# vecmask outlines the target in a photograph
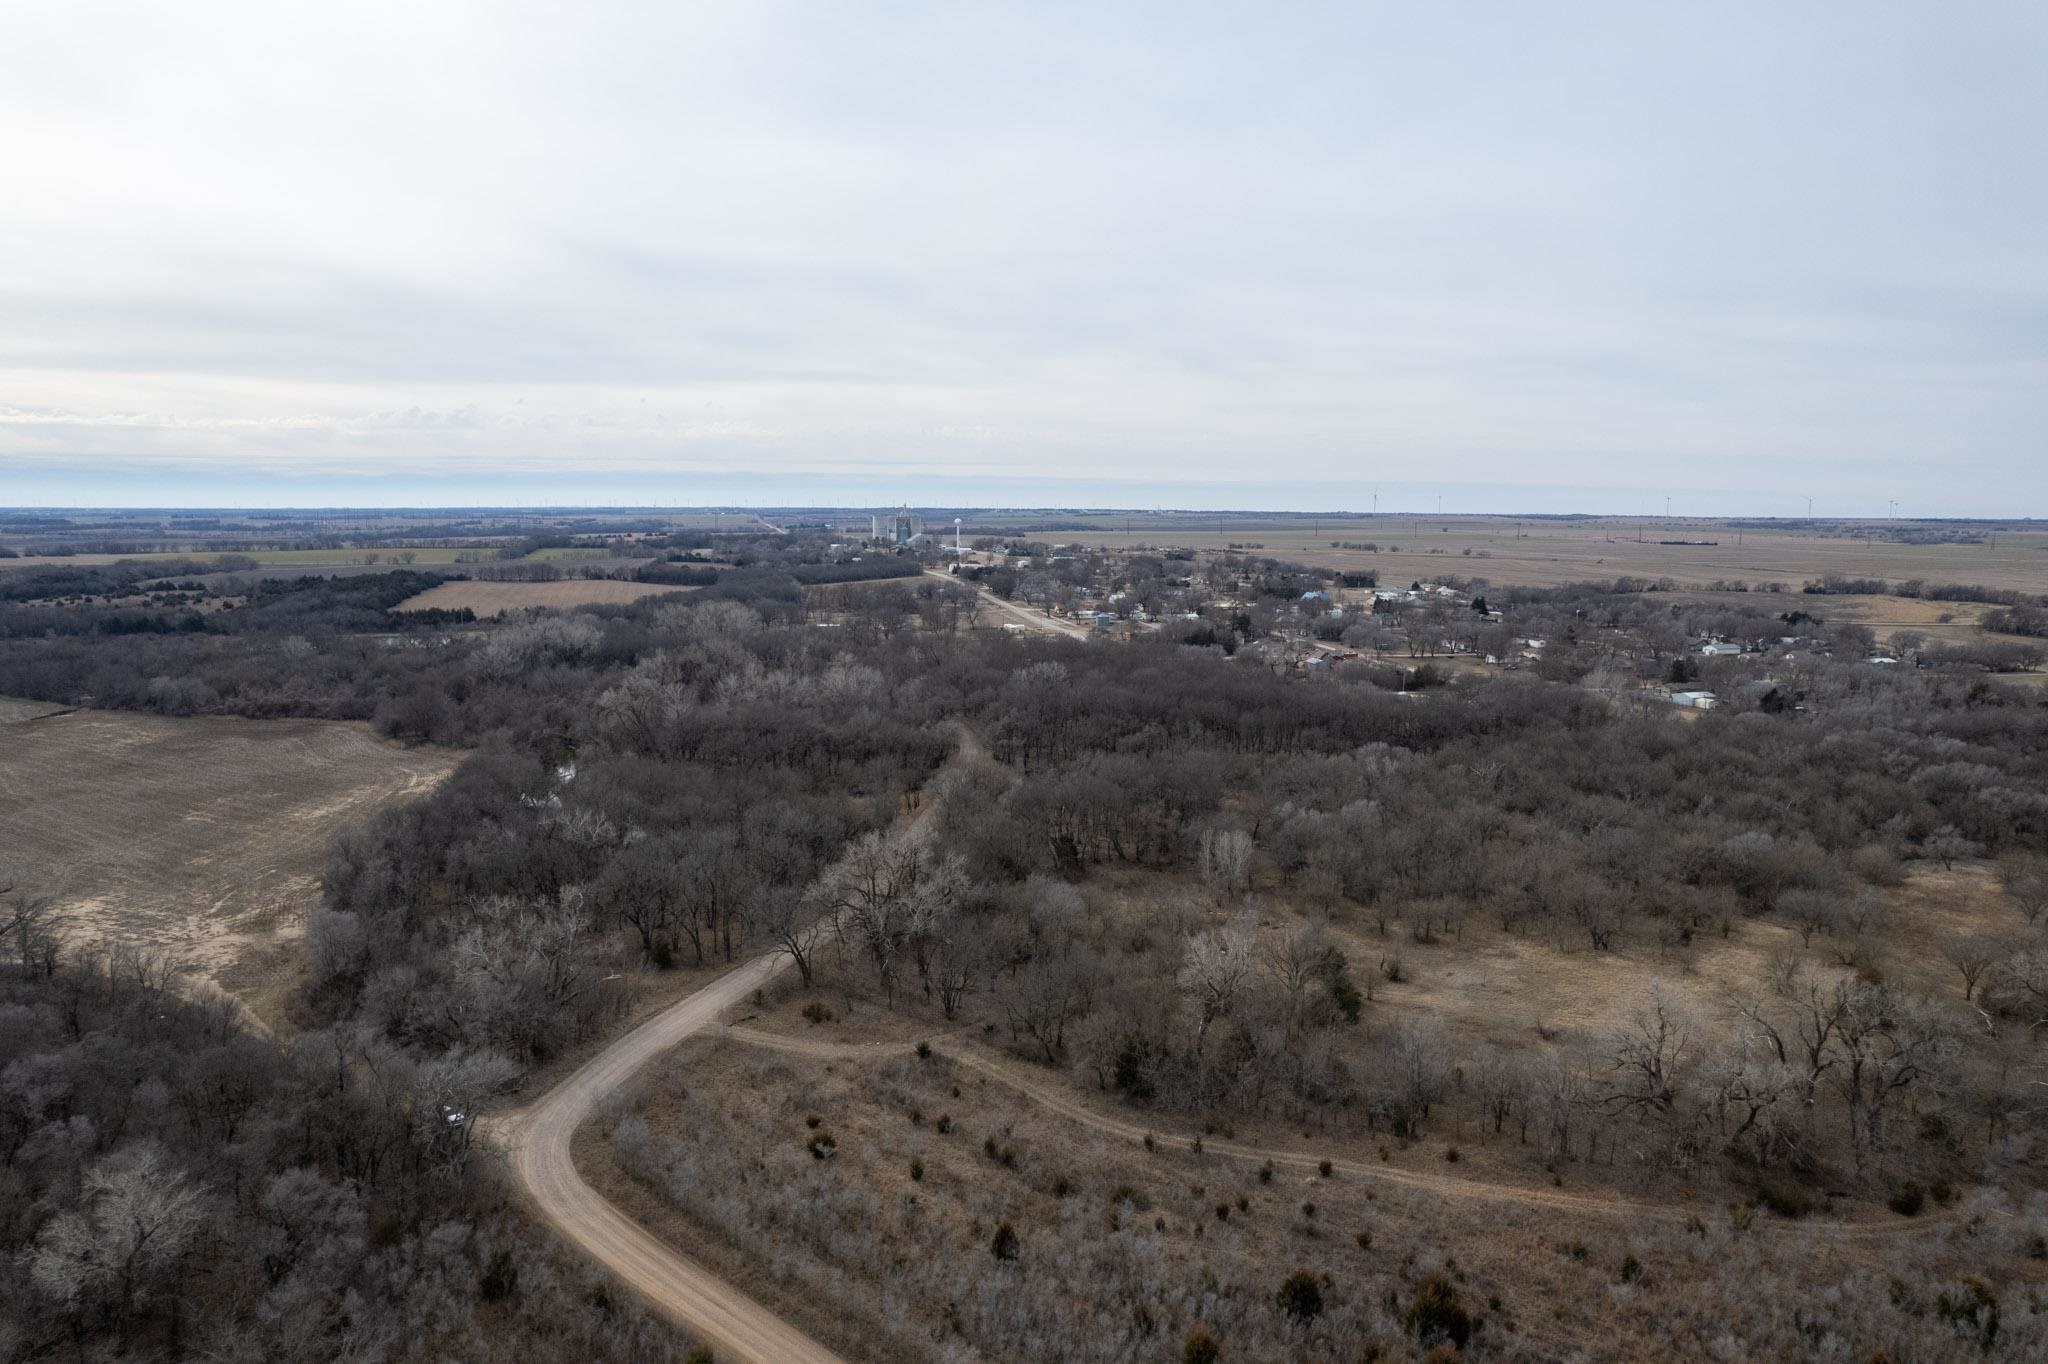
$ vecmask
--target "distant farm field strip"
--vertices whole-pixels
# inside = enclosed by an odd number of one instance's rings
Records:
[[[294,955],[287,949],[314,905],[333,836],[391,801],[427,793],[451,771],[461,755],[442,749],[406,749],[379,741],[366,726],[325,721],[162,717],[118,712],[72,711],[33,718],[36,703],[5,701],[0,713],[0,872],[59,899],[68,936],[78,945],[126,943],[163,950],[197,977],[234,992],[258,1010],[289,980]]]
[[[0,727],[41,718],[54,714],[67,708],[54,703],[6,697],[0,697]]]
[[[254,561],[262,567],[342,567],[363,565],[372,560],[380,570],[452,565],[462,561],[494,559],[493,551],[447,547],[429,548],[377,548],[206,550],[126,554],[26,555],[12,560],[0,560],[0,569],[104,567],[118,563],[154,563],[188,559],[208,564],[226,555]],[[401,561],[400,555],[410,555],[410,561]]]
[[[1129,532],[1106,528],[1033,536],[1047,541],[1115,548],[1146,544],[1214,551],[1253,546],[1248,552],[1345,571],[1375,571],[1382,582],[1397,585],[1455,576],[1483,578],[1492,584],[1542,586],[1636,575],[1700,588],[1716,581],[1782,582],[1795,591],[1808,579],[1834,574],[2048,592],[2048,535],[2036,530],[1995,533],[1975,544],[1918,544],[1789,530],[1742,529],[1719,521],[1637,523],[1631,520],[1517,522],[1513,517],[1402,516],[1262,526],[1252,521],[1227,529],[1192,531],[1137,525]]]
[[[565,608],[593,604],[625,604],[650,596],[689,590],[671,585],[640,583],[608,579],[566,579],[549,582],[504,582],[464,581],[443,583],[398,604],[398,612],[433,609],[456,610],[467,608],[480,617],[495,617],[509,611],[533,608]]]

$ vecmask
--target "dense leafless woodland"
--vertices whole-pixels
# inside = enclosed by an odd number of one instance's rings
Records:
[[[167,964],[139,953],[9,966],[0,989],[0,1240],[0,1356],[10,1360],[184,1359],[218,1361],[584,1359],[650,1363],[671,1357],[673,1340],[585,1268],[534,1235],[489,1169],[469,1159],[467,1129],[448,1120],[508,1080],[506,1063],[478,1052],[413,1055],[360,1028],[312,1029],[283,1044],[248,1034],[232,1001],[191,1002],[169,991]]]
[[[1191,1131],[1271,1122],[1333,1142],[1488,1143],[1510,1175],[1671,1197],[1680,1183],[1714,1190],[1715,1215],[1642,1251],[1719,1306],[1670,1348],[1702,1357],[2040,1358],[2048,1218],[2040,1187],[2048,988],[2048,707],[1976,670],[1863,668],[1867,631],[1785,616],[1811,598],[1759,596],[1755,606],[1673,607],[1637,584],[1487,593],[1514,636],[1549,640],[1540,661],[1513,676],[1301,675],[1252,656],[1299,577],[1282,566],[1230,563],[1274,585],[1258,601],[1126,643],[1085,645],[968,629],[968,589],[928,579],[804,592],[784,565],[738,568],[692,597],[460,627],[387,615],[416,585],[373,576],[253,595],[221,625],[136,630],[121,607],[74,606],[61,632],[7,607],[0,693],[170,711],[373,719],[389,736],[474,745],[465,767],[430,799],[385,813],[335,849],[291,1040],[248,1037],[225,1008],[170,1000],[147,961],[85,962],[23,925],[0,1007],[0,1212],[5,1229],[0,1357],[649,1357],[670,1346],[519,1231],[449,1114],[473,1112],[616,1021],[615,976],[784,950],[808,999],[967,1027],[1025,1065]],[[1441,1241],[1398,1270],[1345,1265],[1341,1238],[1300,1240],[1264,1276],[1176,1257],[1097,1203],[1084,1211],[1049,1202],[1017,1257],[979,1252],[880,1272],[935,1356],[1197,1360],[1210,1333],[1231,1359],[1391,1357],[1449,1343],[1476,1358],[1601,1355],[1599,1321],[1539,1349],[1415,1304]],[[1750,923],[1789,929],[1800,950],[1777,953],[1710,1016],[1648,988],[1609,1035],[1476,1038],[1404,1000],[1416,959],[1483,931],[1565,959],[1652,955],[1672,973]],[[907,1233],[850,1161],[794,1160],[803,1178],[746,1178],[731,1140],[676,1146],[622,1115],[611,1131],[633,1173],[721,1232],[828,1292],[852,1293]],[[1751,1231],[1841,1203],[1945,1222],[1937,1255],[1904,1236],[1834,1279],[1781,1272]],[[1937,867],[1995,877],[1996,922],[1940,941],[1941,987],[1898,957],[1900,885]],[[1691,643],[1797,631],[1829,646],[1754,688]],[[1718,711],[1650,714],[1603,680],[1671,669],[1727,680]],[[1419,622],[1371,616],[1343,627],[1369,653],[1384,632],[1491,643],[1481,612]],[[881,1080],[902,1107],[930,1104],[909,1072]],[[937,818],[908,832],[898,815],[910,801],[937,800]],[[1279,1293],[1296,1259],[1319,1296]],[[1500,1317],[1470,1285],[1460,1312]],[[1130,568],[1139,593],[1170,565]],[[963,744],[977,757],[933,780]]]

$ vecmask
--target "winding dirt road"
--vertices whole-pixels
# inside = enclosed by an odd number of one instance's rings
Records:
[[[485,1120],[485,1138],[502,1152],[542,1216],[660,1311],[712,1345],[720,1359],[760,1364],[843,1364],[847,1362],[731,1285],[642,1229],[582,1180],[571,1159],[572,1136],[598,1105],[645,1064],[713,1023],[729,1008],[744,1001],[788,966],[791,959],[780,953],[757,957],[675,1004],[614,1043],[529,1107]]]
[[[792,965],[788,955],[775,951],[741,965],[629,1032],[525,1109],[485,1117],[479,1124],[483,1139],[502,1153],[541,1216],[660,1311],[713,1346],[721,1359],[747,1364],[849,1364],[842,1358],[707,1269],[645,1231],[583,1180],[571,1159],[573,1136],[602,1101],[653,1060],[716,1022]],[[1163,1133],[1102,1112],[1066,1086],[955,1037],[932,1039],[940,1054],[1079,1124],[1122,1139],[1315,1173],[1323,1157],[1298,1151]],[[1332,1171],[1463,1198],[1515,1203],[1572,1214],[1682,1221],[1691,1210],[1538,1188],[1517,1187],[1333,1156]],[[912,1050],[905,1043],[842,1044],[787,1037],[735,1026],[725,1031],[733,1040],[824,1058],[882,1057]],[[1783,1224],[1774,1230],[1831,1241],[1919,1234],[1959,1218],[1959,1209],[1909,1222]],[[958,749],[930,787],[942,796],[945,776],[979,760],[983,754],[971,731],[962,731]],[[903,823],[912,829],[929,823],[938,803],[927,799]]]
[[[582,1179],[570,1154],[575,1133],[601,1103],[645,1065],[709,1026],[790,967],[793,958],[778,950],[759,956],[674,1004],[617,1040],[527,1108],[484,1117],[478,1125],[484,1140],[502,1154],[540,1215],[664,1314],[712,1345],[720,1359],[750,1364],[848,1364],[843,1359],[730,1284],[645,1231]],[[933,799],[920,800],[898,822],[905,831],[929,828],[949,779],[985,756],[975,734],[962,725],[953,753],[926,786]]]

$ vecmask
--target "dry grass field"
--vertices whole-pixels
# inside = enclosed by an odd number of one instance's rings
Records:
[[[1285,1275],[1300,1268],[1319,1275],[1329,1309],[1361,1322],[1368,1358],[1413,1359],[1398,1320],[1426,1278],[1443,1272],[1484,1327],[1494,1358],[1730,1359],[1728,1304],[1752,1275],[1817,1294],[1850,1276],[1880,1276],[1909,1237],[1916,1265],[1966,1264],[1995,1251],[1959,1217],[1761,1224],[1746,1233],[1725,1206],[1703,1192],[1646,1208],[1587,1187],[1601,1172],[1574,1167],[1562,1183],[1505,1184],[1490,1176],[1516,1143],[1475,1129],[1447,1141],[1358,1146],[1281,1131],[1231,1134],[1305,1154],[1268,1172],[1215,1135],[1206,1155],[1161,1137],[1156,1149],[1047,1105],[990,1070],[940,1054],[920,1061],[901,1047],[806,1055],[709,1038],[693,1041],[642,1077],[637,1094],[578,1136],[577,1165],[597,1189],[658,1236],[747,1286],[748,1293],[852,1358],[940,1361],[959,1336],[983,1350],[1015,1328],[998,1296],[953,1291],[977,1280],[998,1221],[1013,1224],[1021,1245],[1015,1268],[980,1281],[1016,1284],[1065,1319],[1034,1322],[1053,1340],[1090,1340],[1104,1358],[1126,1331],[1153,1342],[1131,1357],[1173,1359],[1189,1329],[1205,1321],[1232,1343],[1231,1318],[1257,1315]],[[1335,1359],[1324,1343],[1303,1338],[1298,1359]],[[818,1131],[835,1143],[827,1161],[806,1153]],[[618,1124],[630,1117],[647,1135],[620,1142]],[[1110,1111],[1097,1095],[1076,1092],[1084,1111]],[[1200,1294],[1157,1290],[1167,1283],[1203,1285]],[[1337,1157],[1329,1175],[1312,1166],[1323,1155]],[[1277,1358],[1254,1349],[1223,1358]]]
[[[479,618],[495,618],[508,612],[529,609],[560,609],[593,604],[625,604],[651,596],[693,590],[685,587],[604,579],[566,579],[549,582],[506,582],[462,581],[442,583],[399,604],[395,611],[471,609]]]
[[[58,896],[66,934],[78,943],[133,944],[168,953],[191,980],[210,983],[237,995],[260,1017],[269,1018],[300,965],[295,943],[306,913],[315,903],[331,837],[386,802],[426,793],[452,770],[461,755],[430,748],[406,749],[380,741],[364,726],[321,721],[162,717],[118,712],[72,711],[12,700],[0,704],[0,858],[21,881]]]
[[[1703,1169],[1654,1173],[1615,1155],[1546,1166],[1517,1138],[1465,1113],[1411,1142],[1360,1126],[1243,1118],[1219,1130],[1117,1100],[1077,1065],[1063,1073],[1020,1058],[986,995],[950,1023],[909,995],[894,1009],[785,978],[757,996],[724,1038],[707,1034],[653,1066],[576,1138],[581,1173],[630,1217],[848,1357],[938,1361],[979,1356],[1028,1330],[1044,1358],[1172,1358],[1197,1324],[1216,1329],[1228,1358],[1277,1358],[1257,1324],[1282,1276],[1302,1268],[1320,1278],[1330,1327],[1302,1335],[1289,1358],[1419,1358],[1401,1318],[1431,1279],[1452,1281],[1466,1310],[1485,1321],[1486,1357],[1729,1360],[1761,1342],[1798,1340],[1788,1305],[1827,1301],[1835,1323],[1863,1314],[1857,1358],[1983,1358],[1975,1339],[1934,1322],[1922,1299],[1957,1276],[1990,1271],[2009,1280],[2014,1321],[2043,1311],[2048,1262],[2028,1258],[2027,1225],[1962,1188],[1954,1205],[1902,1219],[1876,1199],[1829,1195],[1825,1211],[1804,1221],[1741,1212],[1748,1194]],[[1481,920],[1434,944],[1354,918],[1332,932],[1361,974],[1395,951],[1410,965],[1406,981],[1378,986],[1361,1031],[1385,1031],[1412,1013],[1441,1018],[1455,1054],[1486,1041],[1512,1051],[1596,1040],[1616,1030],[1654,982],[1677,1002],[1708,1052],[1729,1044],[1734,1006],[1763,990],[1770,958],[1794,953],[1817,978],[1840,971],[1827,949],[1774,922],[1748,919],[1684,945],[1633,941],[1605,953],[1567,940],[1510,936]],[[1937,944],[1949,932],[2016,935],[2022,924],[1986,865],[1917,868],[1895,891],[1880,954],[1888,976],[1972,1015]],[[1150,922],[1200,910],[1198,891],[1167,876],[1098,877],[1093,891]],[[1011,1267],[987,1269],[998,1223],[1013,1225],[1020,1249]],[[1281,931],[1299,916],[1283,897],[1270,898],[1263,931]],[[1834,1300],[1845,1292],[1870,1299],[1853,1310]]]
[[[1594,951],[1582,935],[1547,936],[1506,934],[1490,918],[1472,916],[1459,936],[1419,945],[1399,921],[1381,938],[1372,924],[1354,921],[1331,928],[1332,936],[1353,961],[1368,969],[1391,955],[1400,957],[1409,977],[1399,984],[1377,983],[1377,999],[1387,1011],[1424,1011],[1442,1020],[1456,1050],[1491,1042],[1508,1050],[1541,1049],[1548,1041],[1598,1043],[1622,1030],[1655,986],[1680,1003],[1715,1048],[1732,1044],[1736,1006],[1768,996],[1769,962],[1783,953],[1797,957],[1811,976],[1822,979],[1848,974],[1830,955],[1826,938],[1804,946],[1795,930],[1772,919],[1737,919],[1726,937],[1705,932],[1684,946],[1639,940],[1620,942],[1614,951]],[[2000,892],[1990,865],[1959,865],[1951,871],[1916,865],[1906,884],[1890,893],[1892,912],[1877,942],[1886,977],[1913,991],[1948,1001],[1963,1024],[1973,1021],[1956,972],[1940,956],[1943,934],[1970,932],[2018,939],[2024,923]],[[1271,932],[1288,922],[1276,916]]]
[[[1996,532],[1986,543],[1918,545],[1801,530],[1739,531],[1723,522],[1682,520],[1517,521],[1506,517],[1387,517],[1261,524],[1254,520],[1216,532],[1149,527],[1135,518],[1131,528],[1047,533],[1046,540],[1117,548],[1139,543],[1220,551],[1232,544],[1259,544],[1267,556],[1356,571],[1375,569],[1389,583],[1453,575],[1485,578],[1497,584],[1540,586],[1621,576],[1668,577],[1683,585],[1704,586],[1717,580],[1778,581],[1795,590],[1805,580],[1831,573],[2048,592],[2048,531]],[[1333,541],[1377,543],[1379,552],[1330,548]],[[1713,545],[1661,545],[1666,540],[1716,541]]]
[[[1736,1044],[1739,1006],[1768,998],[1773,958],[1795,957],[1810,980],[1830,980],[1847,974],[1824,935],[1806,945],[1793,929],[1773,919],[1735,919],[1725,937],[1709,931],[1682,944],[1637,934],[1598,952],[1581,935],[1509,934],[1484,915],[1468,915],[1460,931],[1419,944],[1404,921],[1391,919],[1383,936],[1376,921],[1355,913],[1327,924],[1328,934],[1374,991],[1362,1029],[1342,1045],[1347,1051],[1412,1014],[1440,1020],[1454,1056],[1487,1044],[1511,1054],[1600,1045],[1623,1029],[1656,987],[1676,1006],[1709,1052]],[[1952,870],[1916,863],[1903,884],[1888,893],[1891,910],[1877,938],[1875,958],[1889,980],[1941,1002],[1966,1029],[1978,1018],[1940,947],[1945,934],[1972,933],[2018,941],[2025,922],[2002,893],[1991,865],[1958,863]],[[959,1039],[1008,1035],[1003,1015],[987,995],[970,998],[960,1020],[949,1022],[907,996],[897,1009],[797,991],[785,981],[746,1022],[747,1029],[805,1043],[899,1050],[919,1040],[950,1035]],[[1126,921],[1159,924],[1226,915],[1182,879],[1128,869],[1110,870],[1092,883]],[[1572,1181],[1624,1199],[1670,1200],[1680,1193],[1669,1181],[1644,1183],[1641,1170],[1580,1166]],[[1477,1143],[1457,1172],[1464,1181],[1496,1182],[1504,1195],[1529,1184],[1532,1164]],[[1354,1131],[1318,1133],[1329,1155],[1371,1161],[1384,1137],[1361,1127]],[[1098,1102],[1087,1075],[1077,1067],[1062,1075],[1019,1061],[1019,1068],[1077,1101]],[[1301,923],[1305,915],[1283,895],[1266,894],[1259,932],[1277,938]],[[1235,1128],[1238,1138],[1266,1145],[1299,1145],[1303,1134],[1282,1122],[1246,1119]],[[823,997],[836,1015],[821,1027],[803,1017],[802,1006]],[[1836,1214],[1853,1218],[1885,1217],[1877,1205],[1843,1201]],[[1378,968],[1390,958],[1400,958],[1404,979],[1392,984]],[[1726,1199],[1739,1190],[1695,1187],[1683,1196]],[[1125,1118],[1146,1123],[1142,1110],[1124,1107]]]

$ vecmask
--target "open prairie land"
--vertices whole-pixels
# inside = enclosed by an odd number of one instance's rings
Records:
[[[298,967],[295,940],[306,912],[315,904],[331,838],[384,803],[426,793],[451,772],[460,755],[432,748],[406,749],[379,741],[366,726],[311,720],[175,718],[116,712],[64,711],[35,702],[0,701],[0,857],[19,880],[58,897],[67,935],[77,943],[133,944],[169,953],[189,979],[208,982],[237,995],[261,1017],[270,1012]]]
[[[1621,576],[1668,577],[1683,585],[1703,586],[1718,580],[1784,583],[1795,591],[1805,580],[1831,574],[2048,591],[2048,531],[1994,532],[1979,544],[1913,544],[1841,531],[1825,534],[1803,529],[1740,530],[1725,522],[1678,520],[1517,521],[1508,517],[1384,517],[1241,524],[1210,531],[1147,525],[1135,517],[1129,531],[1108,528],[1044,534],[1035,538],[1116,548],[1143,543],[1208,550],[1255,544],[1268,556],[1354,571],[1377,570],[1384,582],[1401,582],[1450,575],[1485,578],[1497,584],[1540,586]],[[1331,545],[1377,543],[1378,552]],[[1713,541],[1708,544],[1665,545],[1659,540]]]
[[[544,582],[510,582],[462,581],[442,583],[397,605],[398,611],[471,609],[480,618],[494,618],[510,611],[534,608],[565,608],[593,604],[625,604],[650,596],[690,590],[676,586],[605,579],[567,579]]]

